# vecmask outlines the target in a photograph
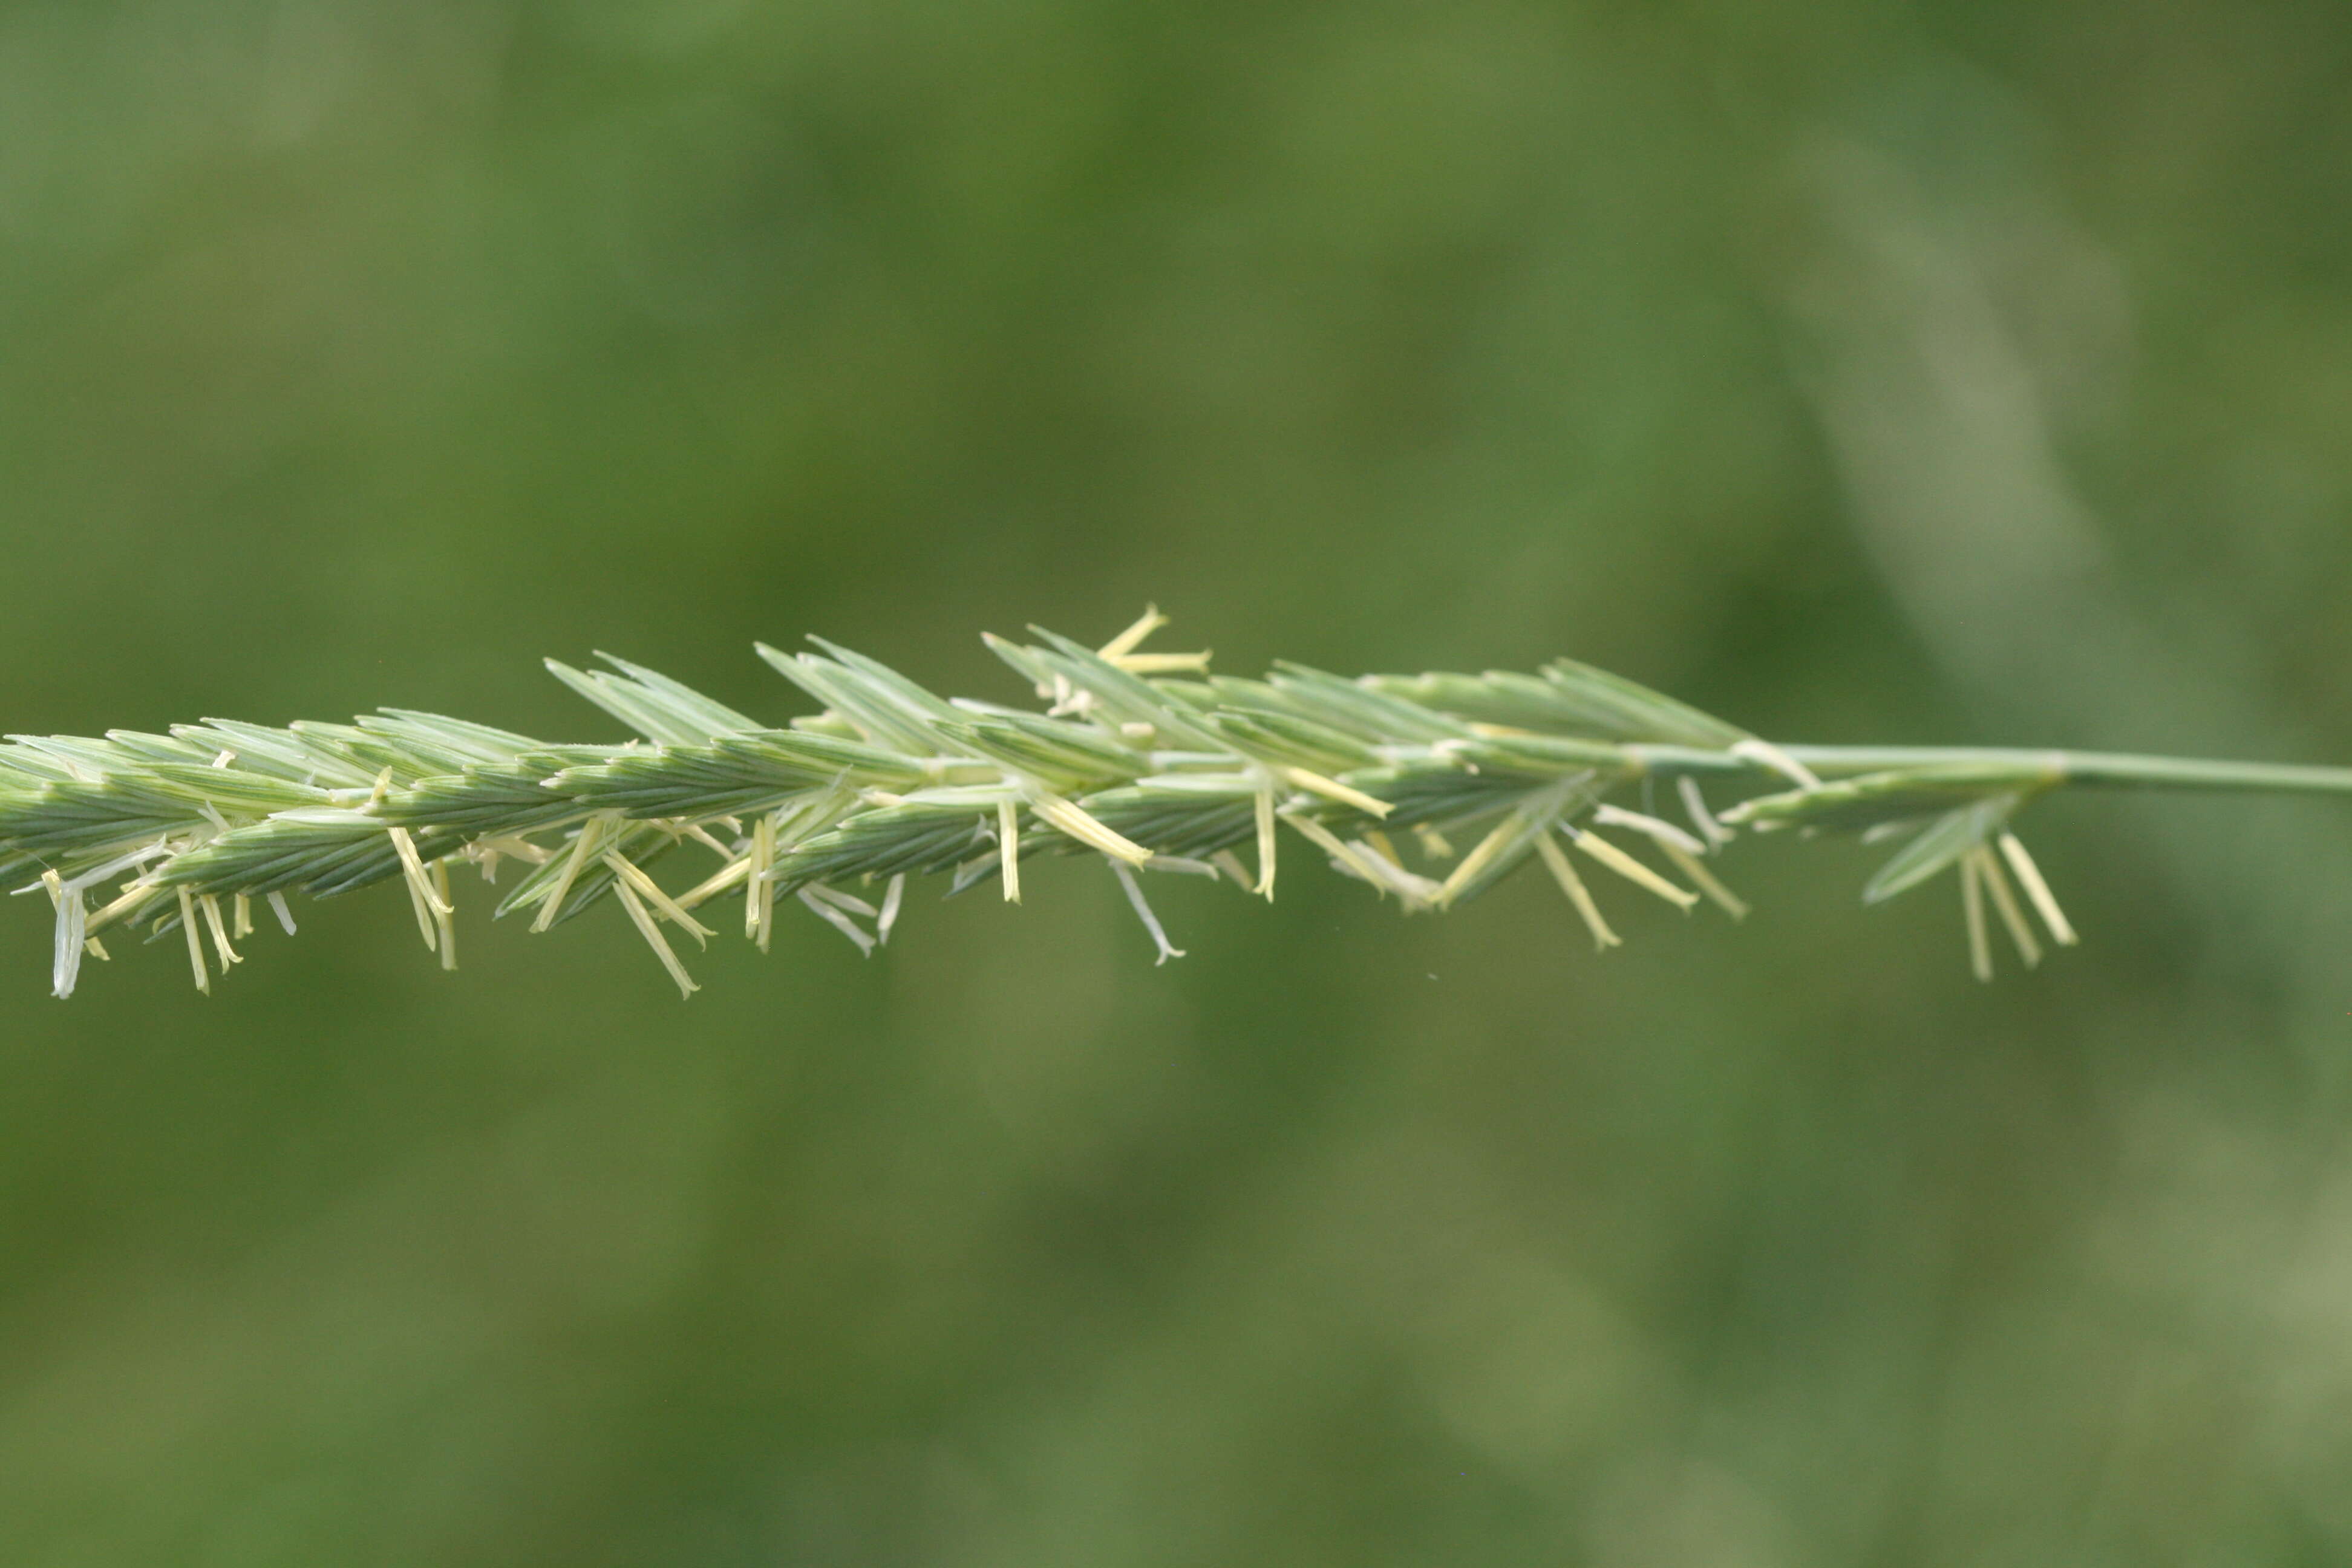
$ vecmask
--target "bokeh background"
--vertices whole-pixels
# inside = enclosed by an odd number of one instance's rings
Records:
[[[1228,669],[1518,668],[1570,653],[1792,741],[2079,744],[2352,762],[2352,14],[2333,0],[1113,3],[1109,0],[16,0],[0,10],[0,726],[24,733],[437,709],[557,739],[619,738],[538,668],[610,648],[776,721],[805,707],[750,650],[821,632],[952,692],[1019,697],[974,634],[1036,622],[1099,639],[1156,599]],[[2032,974],[1971,983],[1948,882],[1865,912],[1870,853],[1834,842],[1748,844],[1725,871],[1761,909],[1743,929],[1611,897],[1631,946],[1599,961],[1552,889],[1524,877],[1448,919],[1407,921],[1293,854],[1276,908],[1184,882],[1154,889],[1187,959],[1160,969],[1098,867],[1037,865],[1026,905],[916,898],[890,951],[868,963],[814,920],[693,958],[705,992],[684,1005],[617,915],[532,939],[465,901],[466,967],[437,972],[395,888],[315,907],[203,1000],[175,952],[131,949],[50,1002],[46,900],[0,902],[0,1553],[12,1565],[736,1565],[2312,1563],[2352,1560],[2352,815],[2337,804],[2141,799],[2052,803],[2030,834],[2088,942]]]

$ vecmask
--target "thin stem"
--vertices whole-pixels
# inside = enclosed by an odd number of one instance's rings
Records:
[[[2352,794],[2352,768],[2231,762],[2076,751],[1990,748],[1881,747],[1789,744],[1780,749],[1824,778],[1848,777],[1897,769],[1946,765],[2013,769],[2052,785],[2317,794]],[[1696,748],[1633,744],[1624,748],[1658,774],[1734,773],[1778,777],[1753,758]]]

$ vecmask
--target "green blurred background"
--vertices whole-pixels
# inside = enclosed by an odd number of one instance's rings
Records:
[[[1514,668],[1573,654],[1791,741],[2077,743],[2352,762],[2352,15],[2336,0],[1293,4],[841,0],[13,0],[0,10],[0,726],[31,733],[430,708],[559,739],[619,738],[538,668],[610,648],[773,721],[806,708],[750,650],[818,631],[954,692],[1019,698],[974,634],[1036,622],[1100,639],[1155,599],[1227,669]],[[1405,921],[1294,854],[1275,909],[1189,882],[1154,889],[1188,960],[1160,969],[1098,866],[1038,864],[1024,907],[922,895],[874,962],[804,919],[766,957],[723,941],[685,1005],[617,915],[532,939],[464,900],[465,968],[437,972],[396,889],[311,907],[204,1001],[176,952],[121,947],[68,1005],[46,998],[47,901],[0,903],[0,1558],[10,1565],[1472,1564],[2321,1563],[2352,1554],[2352,814],[2326,803],[2063,800],[2028,830],[2088,945],[1989,988],[1969,980],[1949,882],[1865,912],[1868,853],[1840,843],[1751,843],[1725,869],[1761,907],[1744,929],[1610,899],[1631,945],[1600,961],[1554,890],[1527,876],[1448,919]]]

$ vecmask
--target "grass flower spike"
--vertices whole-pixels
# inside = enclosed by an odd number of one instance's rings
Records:
[[[452,864],[521,870],[495,910],[545,932],[610,900],[686,996],[697,990],[677,939],[703,947],[721,931],[695,911],[740,897],[745,937],[766,950],[783,898],[870,953],[889,942],[910,876],[946,877],[950,895],[991,877],[1018,903],[1023,860],[1040,854],[1101,857],[1161,961],[1181,956],[1149,901],[1142,872],[1207,877],[1272,900],[1285,837],[1410,913],[1449,910],[1539,859],[1601,951],[1620,943],[1575,858],[1687,912],[1705,900],[1737,920],[1748,907],[1710,868],[1741,831],[1847,832],[1899,844],[1864,891],[1874,903],[1952,871],[1972,969],[1990,979],[1995,921],[2027,967],[2077,935],[2011,823],[2039,795],[2064,787],[2160,787],[2352,795],[2352,769],[2217,763],[2102,753],[1777,744],[1630,681],[1566,659],[1528,674],[1339,677],[1287,664],[1255,680],[1212,674],[1210,654],[1143,651],[1166,619],[1154,610],[1098,647],[1038,629],[1029,643],[985,639],[1044,704],[1042,710],[936,695],[881,663],[818,639],[813,652],[759,651],[816,710],[772,727],[624,658],[587,672],[549,660],[551,674],[640,737],[619,744],[558,744],[407,709],[280,729],[224,720],[100,738],[12,736],[0,748],[0,868],[52,904],[52,994],[68,997],[115,926],[183,937],[199,991],[242,961],[257,898],[292,935],[291,893],[323,899],[396,878],[406,887],[422,943],[447,968],[457,962]],[[1664,783],[1688,827],[1611,797]]]

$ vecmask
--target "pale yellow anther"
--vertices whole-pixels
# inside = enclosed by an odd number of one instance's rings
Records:
[[[1213,650],[1202,650],[1196,653],[1126,654],[1109,657],[1108,661],[1126,673],[1140,676],[1183,673],[1206,673],[1213,657]]]
[[[1438,899],[1440,904],[1448,904],[1517,837],[1529,829],[1526,818],[1515,809],[1459,862],[1441,885]]]
[[[2003,833],[1999,840],[2001,851],[2053,940],[2061,945],[2074,946],[2080,941],[2021,841],[2013,833]]]
[[[690,977],[628,881],[624,879],[614,882],[614,889],[630,919],[681,992],[682,998],[690,997],[699,987]]]
[[[197,917],[193,891],[184,886],[176,889],[182,923],[192,966],[195,985],[201,994],[209,994],[211,990],[210,976],[205,960],[201,938],[196,928]]]
[[[1261,787],[1255,796],[1255,815],[1258,866],[1258,878],[1253,891],[1272,902],[1274,896],[1276,858],[1276,804],[1273,789]]]
[[[544,847],[516,836],[498,836],[477,840],[471,847],[490,852],[494,869],[495,857],[503,856],[517,858],[533,866],[545,865],[554,855]]]
[[[1667,839],[1658,839],[1660,849],[1712,900],[1736,921],[1742,920],[1750,912],[1750,907],[1717,879],[1697,857],[1678,844]]]
[[[1097,652],[1104,659],[1114,661],[1131,653],[1154,632],[1169,624],[1169,617],[1158,611],[1156,605],[1148,605],[1144,614],[1136,621],[1100,647]]]
[[[707,828],[698,823],[686,826],[683,830],[684,836],[691,838],[716,853],[724,860],[735,858],[735,851],[709,832]]]
[[[1153,853],[1121,836],[1067,799],[1039,789],[1029,794],[1029,805],[1038,816],[1058,831],[1106,855],[1139,867],[1149,862]]]
[[[1301,767],[1286,766],[1277,769],[1279,775],[1288,783],[1380,818],[1385,818],[1393,808],[1393,805],[1340,782]]]
[[[620,879],[620,886],[632,888],[666,918],[685,929],[696,938],[698,945],[707,945],[706,939],[717,933],[693,918],[640,868],[615,851],[605,851],[600,858]]]
[[[449,904],[439,897],[426,875],[425,868],[412,837],[404,828],[394,827],[387,830],[402,864],[422,937],[429,952],[438,949],[438,927],[440,920],[451,912]]]
[[[1376,858],[1358,847],[1340,840],[1321,824],[1303,816],[1283,813],[1282,819],[1384,896],[1390,887],[1389,879]]]
[[[1548,831],[1537,839],[1538,854],[1592,934],[1598,952],[1622,944],[1622,939],[1609,927],[1593,899],[1567,856]]]
[[[1723,826],[1707,806],[1703,794],[1696,779],[1685,773],[1676,780],[1677,789],[1686,812],[1710,845],[1719,847],[1732,840],[1733,834]]]
[[[562,868],[541,899],[542,909],[530,929],[534,932],[543,932],[550,929],[562,910],[577,878],[598,850],[609,818],[600,813],[583,821]]]
[[[221,919],[221,900],[208,893],[197,893],[196,902],[205,911],[205,924],[212,932],[212,949],[221,963],[221,973],[228,973],[229,963],[241,963],[246,961],[237,956],[237,950],[228,944],[228,921]]]
[[[761,812],[753,822],[749,852],[743,864],[746,881],[746,936],[758,942],[766,950],[766,926],[772,905],[773,888],[768,874],[775,860],[775,821],[772,813]]]
[[[1992,961],[1987,931],[1978,862],[1974,855],[1963,855],[1959,863],[1962,898],[1972,973],[1979,982],[1990,982],[1993,977]]]
[[[457,967],[457,952],[454,929],[454,906],[446,859],[436,859],[430,868],[436,901],[435,918],[439,939],[439,956],[443,971],[454,971]]]
[[[751,864],[748,857],[735,859],[690,890],[677,896],[675,902],[682,909],[690,910],[711,899],[746,881],[751,871]],[[756,938],[756,900],[747,889],[746,939]]]
[[[1618,874],[1687,911],[1699,901],[1698,896],[1669,881],[1612,843],[1588,830],[1574,832],[1574,844],[1588,855]]]
[[[1789,778],[1805,791],[1822,788],[1822,781],[1808,768],[1779,746],[1764,740],[1750,737],[1738,742],[1728,748],[1730,754],[1752,760]]]
[[[127,887],[119,897],[90,915],[86,926],[87,931],[95,931],[129,918],[161,894],[161,890],[149,884],[134,882]]]
[[[999,802],[999,853],[1004,901],[1020,902],[1018,823],[1018,805],[1009,797]]]
[[[1984,886],[2027,968],[2037,967],[2042,954],[1998,859],[1990,848],[1980,845],[1969,851],[1969,856],[1978,863]]]

